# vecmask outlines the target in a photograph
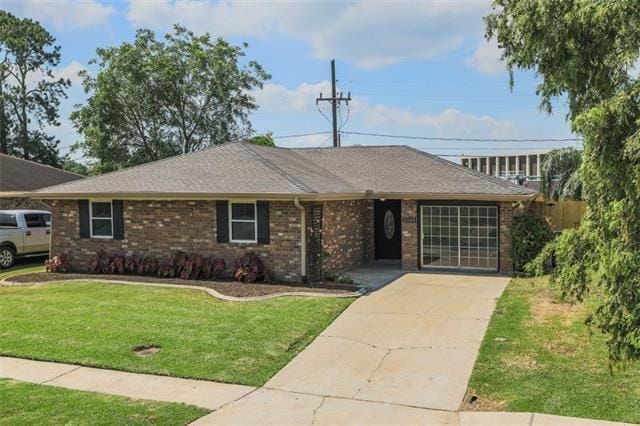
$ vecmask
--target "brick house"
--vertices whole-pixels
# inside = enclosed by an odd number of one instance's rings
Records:
[[[49,205],[41,201],[29,198],[29,192],[35,190],[51,186],[84,178],[83,176],[49,166],[0,153],[0,210],[28,209],[43,210],[49,210]]]
[[[242,143],[233,143],[40,190],[33,197],[51,202],[53,214],[51,254],[68,252],[73,269],[85,270],[90,258],[98,249],[162,257],[178,250],[222,257],[229,265],[242,254],[251,251],[258,253],[279,280],[317,279],[322,271],[329,273],[347,270],[368,261],[381,260],[397,263],[407,270],[434,269],[481,271],[510,274],[512,270],[510,230],[515,203],[535,198],[536,192],[405,146],[352,147],[317,149],[272,148]]]

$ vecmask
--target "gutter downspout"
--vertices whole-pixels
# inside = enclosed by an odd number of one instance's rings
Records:
[[[301,267],[301,281],[306,283],[306,214],[304,206],[301,205],[298,197],[294,197],[294,204],[301,212]]]

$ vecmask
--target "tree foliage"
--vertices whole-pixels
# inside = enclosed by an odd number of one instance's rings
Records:
[[[578,200],[582,199],[582,182],[579,176],[579,170],[581,163],[581,152],[575,148],[570,147],[553,150],[546,154],[540,168],[541,172],[541,191],[547,198],[558,199]]]
[[[246,138],[252,133],[249,112],[257,108],[251,93],[270,77],[255,60],[243,63],[245,45],[235,46],[222,39],[212,40],[209,34],[197,35],[180,26],[175,26],[174,32],[158,40],[153,32],[147,29],[138,30],[133,43],[124,43],[120,46],[97,49],[97,58],[91,61],[100,69],[94,77],[84,72],[84,89],[90,95],[86,104],[78,106],[72,115],[73,124],[85,138],[74,147],[98,160],[96,173],[105,172],[200,149],[210,146]]]
[[[539,255],[546,243],[553,239],[553,232],[548,224],[541,218],[535,215],[522,214],[514,217],[511,233],[513,242],[512,255],[514,266],[516,271],[523,271],[526,264],[532,259]]]
[[[272,147],[276,147],[276,145],[271,132],[267,132],[266,134],[262,135],[257,135],[252,137],[248,139],[248,142],[258,145]]]
[[[640,84],[632,71],[640,56],[640,9],[636,0],[539,0],[535,1],[494,0],[494,13],[487,17],[487,36],[496,38],[502,48],[508,68],[533,69],[541,79],[538,89],[543,109],[550,112],[555,98],[567,96],[572,130],[584,138],[584,148],[579,175],[583,183],[588,205],[587,215],[577,230],[565,231],[544,254],[555,254],[557,266],[552,279],[568,297],[579,300],[596,285],[604,295],[591,321],[608,335],[609,354],[612,360],[640,359],[640,133]]]
[[[0,11],[0,152],[56,166],[61,165],[57,146],[59,142],[55,138],[44,131],[45,126],[58,126],[58,110],[61,99],[66,97],[66,90],[70,85],[70,80],[56,77],[53,71],[60,61],[60,47],[54,44],[56,39],[38,23],[29,19],[20,19],[5,11]]]

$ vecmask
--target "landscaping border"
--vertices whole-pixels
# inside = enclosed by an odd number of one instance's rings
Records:
[[[87,282],[113,284],[119,284],[156,287],[178,288],[203,291],[211,296],[224,301],[237,302],[246,302],[266,300],[282,297],[313,297],[336,298],[342,298],[359,297],[366,293],[366,289],[361,288],[355,291],[346,293],[330,293],[294,291],[288,292],[282,292],[259,296],[253,296],[241,297],[225,295],[209,287],[166,283],[159,283],[106,279],[90,279],[86,278],[70,279],[65,279],[42,282],[14,282],[9,280],[16,275],[14,275],[0,279],[0,285],[9,287],[14,286],[18,287],[23,286],[39,286],[64,282]]]

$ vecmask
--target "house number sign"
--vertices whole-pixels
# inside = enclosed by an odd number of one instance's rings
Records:
[[[402,217],[402,222],[405,223],[415,223],[417,222],[417,218],[413,216],[404,216],[406,217]]]

